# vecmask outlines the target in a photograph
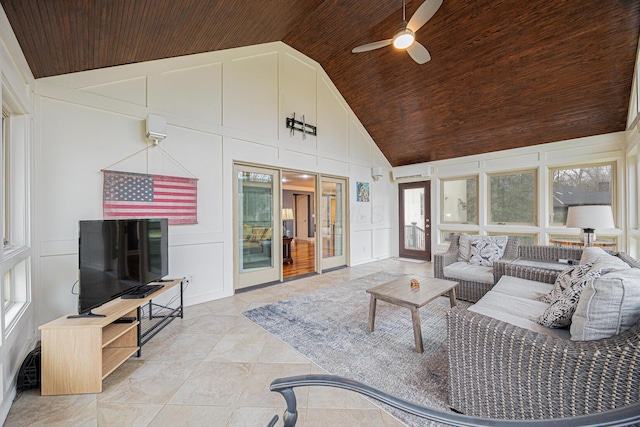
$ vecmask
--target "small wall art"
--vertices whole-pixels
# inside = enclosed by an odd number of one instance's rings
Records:
[[[357,202],[369,202],[370,200],[370,196],[369,183],[367,182],[356,182],[356,186]]]

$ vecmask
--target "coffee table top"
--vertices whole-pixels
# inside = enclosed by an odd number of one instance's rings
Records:
[[[366,292],[371,294],[377,298],[399,302],[412,305],[417,307],[421,307],[436,298],[456,287],[458,282],[429,277],[410,275],[406,275],[397,279],[369,289]],[[416,279],[420,283],[420,287],[411,287],[411,279]]]

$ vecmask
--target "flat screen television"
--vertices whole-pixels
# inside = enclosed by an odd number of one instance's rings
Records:
[[[92,315],[91,310],[112,300],[132,291],[138,287],[160,279],[168,274],[168,221],[165,217],[151,219],[89,220],[79,222],[79,288],[78,311],[79,315]]]

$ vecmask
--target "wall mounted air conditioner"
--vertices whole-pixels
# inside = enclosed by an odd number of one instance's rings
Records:
[[[167,135],[166,117],[154,114],[148,114],[146,122],[146,134],[147,138],[155,140],[156,144],[161,140],[165,139]]]
[[[394,181],[402,178],[426,178],[431,176],[431,166],[427,163],[420,163],[416,164],[394,167],[392,170],[392,174]]]

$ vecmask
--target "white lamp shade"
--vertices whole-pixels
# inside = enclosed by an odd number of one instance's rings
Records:
[[[293,214],[293,209],[291,208],[283,208],[282,211],[282,220],[290,220],[294,219]]]
[[[607,205],[585,205],[583,206],[573,206],[568,208],[566,227],[570,228],[591,229],[615,228],[611,206]]]

